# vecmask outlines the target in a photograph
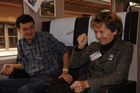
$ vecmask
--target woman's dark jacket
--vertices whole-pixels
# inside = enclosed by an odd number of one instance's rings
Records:
[[[116,41],[113,46],[100,57],[92,61],[90,57],[90,55],[94,54],[95,52],[100,51],[100,48],[101,46],[99,42],[95,42],[91,43],[91,45],[86,48],[81,50],[82,51],[76,51],[75,47],[73,50],[73,52],[70,58],[70,68],[77,68],[87,63],[87,73],[83,73],[83,80],[88,80],[88,81],[90,88],[88,89],[89,93],[98,93],[98,91],[101,86],[114,84],[118,84],[123,82],[128,79],[128,75],[129,69],[131,63],[133,51],[133,47],[132,43],[131,43],[127,41],[120,40],[116,40]]]

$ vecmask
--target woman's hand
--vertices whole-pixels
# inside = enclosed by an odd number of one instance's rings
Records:
[[[14,69],[14,65],[12,64],[4,64],[0,73],[3,75],[10,75]]]
[[[84,48],[84,47],[86,44],[88,40],[88,38],[85,33],[83,34],[82,34],[78,37],[77,42],[78,40],[78,48],[80,49]]]
[[[75,92],[81,92],[85,90],[87,88],[89,88],[89,85],[87,80],[83,80],[85,81],[75,81],[70,87],[72,90],[73,88]]]

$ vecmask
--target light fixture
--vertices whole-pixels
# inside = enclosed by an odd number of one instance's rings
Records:
[[[110,2],[110,0],[102,0],[100,1]]]
[[[110,5],[110,0],[83,0],[85,1],[97,3],[103,4]]]

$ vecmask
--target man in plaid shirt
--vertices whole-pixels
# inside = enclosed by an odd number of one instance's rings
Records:
[[[14,69],[19,69],[24,70],[29,74],[30,78],[14,79],[4,79],[6,80],[1,79],[0,82],[0,93],[44,93],[45,90],[43,88],[44,83],[50,81],[54,80],[51,76],[55,77],[62,78],[68,83],[71,83],[72,81],[72,76],[69,74],[68,69],[68,65],[69,55],[67,49],[67,47],[61,42],[54,38],[52,34],[45,32],[35,32],[34,21],[32,17],[28,15],[25,14],[18,17],[16,23],[17,29],[20,33],[22,37],[19,41],[18,44],[17,49],[18,47],[17,63],[15,64],[5,64],[3,67],[0,74],[9,75],[13,72]],[[61,65],[63,64],[63,69],[61,69]],[[62,61],[60,60],[62,57]]]

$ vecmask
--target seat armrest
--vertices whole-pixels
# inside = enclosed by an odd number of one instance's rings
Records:
[[[129,80],[125,82],[120,84],[112,85],[107,85],[100,88],[99,93],[136,93],[136,81],[133,81]]]

